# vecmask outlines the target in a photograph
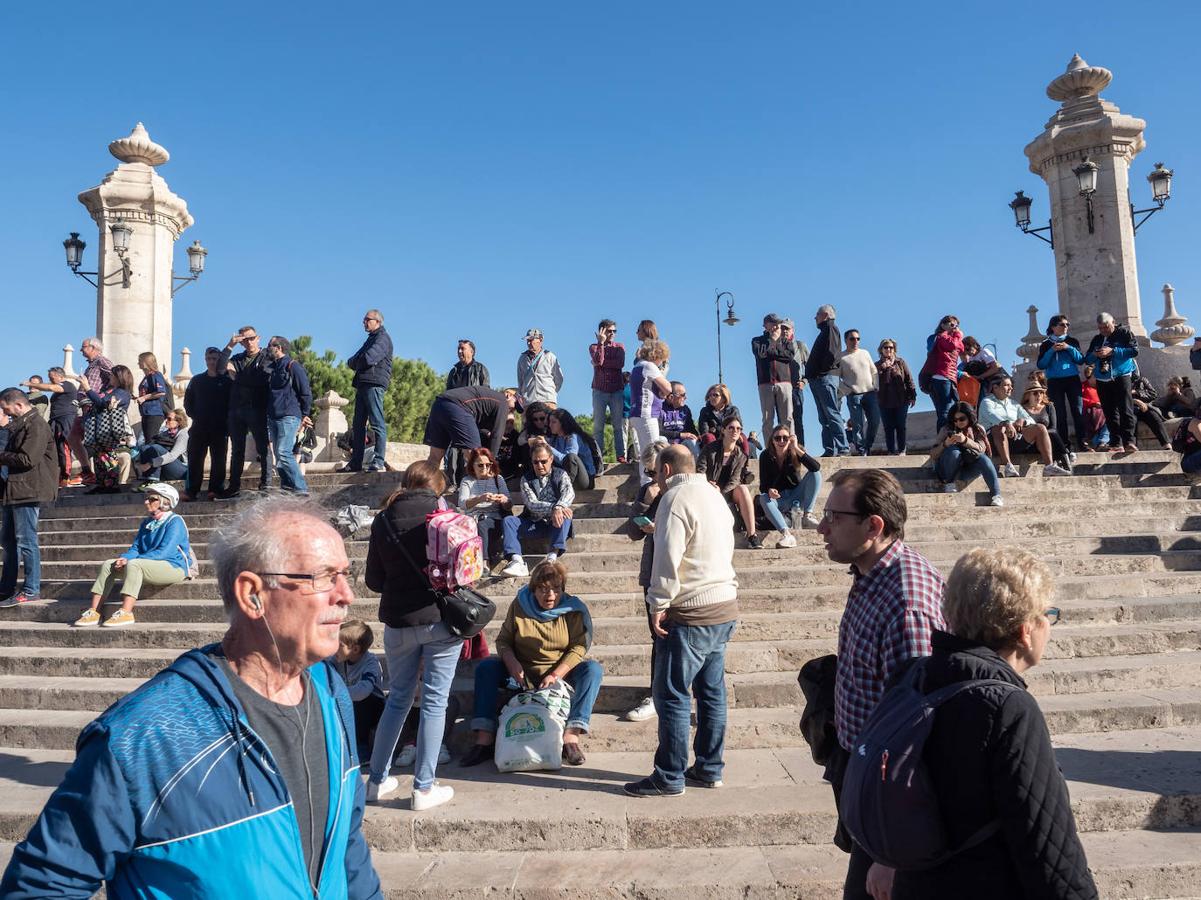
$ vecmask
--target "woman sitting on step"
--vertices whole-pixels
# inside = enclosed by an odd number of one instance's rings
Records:
[[[1037,452],[1043,465],[1043,476],[1071,475],[1070,471],[1053,462],[1051,441],[1046,426],[1034,423],[1029,415],[1012,398],[1013,385],[1011,377],[1005,376],[994,381],[987,396],[982,398],[979,411],[979,424],[989,434],[994,453],[999,459],[998,473],[1004,477],[1016,477],[1021,475],[1011,459],[1011,452]]]
[[[187,475],[186,456],[189,433],[189,420],[184,410],[168,410],[158,434],[145,435],[145,444],[130,450],[133,468],[143,480],[152,482],[164,480],[183,480]]]
[[[709,482],[719,489],[733,510],[740,516],[746,532],[748,544],[752,549],[762,549],[762,539],[757,535],[753,499],[748,483],[754,479],[748,468],[748,456],[739,443],[743,433],[741,420],[730,416],[723,421],[721,438],[704,446],[697,461],[697,473],[705,475]]]
[[[594,452],[595,440],[581,428],[572,414],[561,406],[549,412],[548,425],[549,434],[547,442],[555,459],[554,465],[565,470],[571,479],[574,488],[578,490],[588,490],[593,488],[600,456]]]
[[[192,558],[188,532],[184,520],[173,511],[180,501],[178,491],[169,484],[156,483],[148,486],[144,500],[148,514],[140,525],[132,545],[119,557],[105,561],[92,588],[91,605],[74,624],[75,628],[101,625],[99,606],[117,580],[123,578],[121,589],[122,608],[102,623],[102,627],[119,627],[135,624],[133,609],[144,585],[159,587],[177,584],[188,576]]]
[[[1071,472],[1075,457],[1058,433],[1055,407],[1049,402],[1047,387],[1031,380],[1023,392],[1021,405],[1024,412],[1032,423],[1042,425],[1046,428],[1051,446],[1052,456],[1058,466]]]
[[[969,402],[959,401],[950,410],[947,421],[930,453],[939,480],[943,482],[945,493],[956,493],[956,480],[966,481],[978,476],[983,479],[991,495],[990,506],[1003,507],[997,470],[988,454],[988,439],[986,433],[977,423],[975,410]]]
[[[947,579],[943,610],[950,633],[934,632],[931,656],[918,660],[917,689],[925,694],[965,681],[983,679],[998,681],[959,693],[939,706],[924,748],[924,759],[945,825],[948,846],[957,847],[982,834],[989,836],[938,866],[920,871],[894,871],[874,865],[867,875],[867,888],[874,897],[888,895],[880,889],[892,880],[891,900],[947,900],[969,896],[976,900],[1010,900],[1021,896],[1083,900],[1098,896],[1076,828],[1066,784],[1056,762],[1045,718],[1022,675],[1039,663],[1060,611],[1052,606],[1055,577],[1033,553],[1015,549],[985,550],[977,548],[962,556]]]
[[[760,493],[757,498],[767,517],[781,534],[777,546],[781,548],[796,547],[796,538],[791,531],[803,528],[817,528],[820,520],[812,513],[821,484],[820,463],[798,444],[795,436],[787,426],[779,425],[771,433],[769,446],[759,458]]]
[[[475,670],[474,717],[471,724],[477,741],[460,762],[463,767],[473,766],[493,757],[498,719],[499,690],[503,684],[513,691],[549,688],[561,679],[573,688],[562,750],[563,761],[572,766],[584,765],[585,757],[580,746],[580,736],[589,732],[591,714],[602,682],[602,664],[587,657],[592,641],[592,619],[581,599],[566,593],[568,571],[561,562],[543,562],[533,570],[528,586],[521,588],[509,609],[495,642],[498,656],[481,661]]]

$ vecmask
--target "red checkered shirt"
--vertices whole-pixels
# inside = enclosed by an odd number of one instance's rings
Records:
[[[883,694],[888,680],[902,662],[913,657],[930,655],[932,634],[935,629],[946,630],[942,609],[944,580],[940,572],[920,553],[897,540],[866,574],[860,575],[852,568],[855,578],[839,628],[838,658],[835,703],[835,723],[840,744],[849,750]]]

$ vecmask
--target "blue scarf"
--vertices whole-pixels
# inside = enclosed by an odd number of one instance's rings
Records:
[[[586,648],[590,648],[593,638],[593,627],[590,614],[586,606],[578,597],[564,593],[556,606],[550,609],[545,609],[540,606],[533,592],[528,586],[523,586],[518,593],[517,600],[523,614],[539,622],[550,622],[571,612],[581,613],[585,630],[585,640]]]

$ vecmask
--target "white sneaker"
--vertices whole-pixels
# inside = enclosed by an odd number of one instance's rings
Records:
[[[991,497],[989,506],[994,507],[1004,507],[1004,502],[1000,494]]]
[[[434,783],[428,790],[422,791],[414,789],[412,795],[411,808],[415,811],[424,811],[448,802],[454,797],[454,790],[451,786]]]
[[[408,767],[414,764],[416,756],[416,746],[413,744],[408,744],[403,747],[400,753],[396,758],[395,764],[400,767]]]
[[[443,765],[447,764],[451,761],[451,756],[449,751],[445,744],[441,744],[438,755],[438,764]]]
[[[558,553],[553,551],[547,553],[544,559],[544,563],[555,563],[558,558]]]
[[[1064,476],[1071,475],[1071,472],[1055,463],[1051,463],[1044,466],[1043,473],[1043,477],[1056,476]]]
[[[792,548],[797,545],[797,541],[794,535],[790,531],[782,532],[782,534],[776,546],[783,549]]]
[[[1001,473],[1003,477],[1020,477],[1020,471],[1013,463],[1005,465]]]
[[[371,803],[377,803],[384,798],[398,789],[400,782],[396,777],[388,775],[381,783],[368,782],[366,790],[366,802]]]
[[[503,569],[502,574],[509,577],[528,577],[529,573],[529,569],[523,557],[518,556],[512,559],[508,565]]]
[[[652,698],[648,696],[636,707],[626,713],[625,718],[629,721],[645,721],[656,717],[657,713]]]
[[[956,484],[954,482],[950,483],[944,484],[943,493],[952,494],[958,491]]]
[[[820,519],[812,512],[805,512],[802,517],[802,528],[814,530],[820,526]]]
[[[1077,455],[1074,451],[1069,451],[1068,456],[1068,462],[1074,465],[1077,460]]]

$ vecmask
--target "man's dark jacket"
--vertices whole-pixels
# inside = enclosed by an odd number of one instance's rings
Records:
[[[993,820],[1001,820],[1001,830],[993,837],[957,855],[943,865],[924,872],[897,872],[891,900],[962,900],[1012,900],[1016,898],[1055,898],[1059,900],[1091,900],[1098,897],[1077,832],[1066,784],[1057,763],[1044,716],[1022,679],[995,651],[942,632],[936,632],[919,689],[926,693],[963,680],[997,679],[1018,687],[984,686],[960,694],[939,707],[924,755],[952,843],[962,842]],[[908,667],[894,675],[893,684]]]
[[[25,413],[13,417],[8,427],[9,437],[7,444],[0,452],[0,467],[8,467],[7,482],[0,482],[0,502],[6,505],[53,503],[57,497],[59,473],[56,448],[50,427],[36,410],[31,409]]]
[[[818,326],[819,334],[815,340],[804,368],[806,381],[810,381],[828,374],[837,367],[841,356],[842,340],[841,333],[833,319],[827,319]]]
[[[393,345],[390,337],[382,325],[374,331],[370,333],[361,348],[347,360],[347,364],[355,373],[352,384],[355,388],[366,387],[388,387],[392,377]]]
[[[490,387],[490,374],[486,366],[474,358],[470,364],[465,364],[461,362],[456,363],[449,372],[446,381],[446,389],[450,390],[458,388],[475,386]]]
[[[791,340],[782,338],[772,339],[765,333],[751,339],[752,351],[755,358],[757,385],[767,385],[779,383],[792,384],[792,369],[796,363],[796,344]]]
[[[271,361],[265,349],[261,349],[256,355],[250,357],[245,351],[231,356],[232,350],[228,347],[223,350],[217,368],[218,372],[227,372],[227,366],[233,366],[234,387],[230,403],[235,408],[253,408],[264,411],[268,404]]]

